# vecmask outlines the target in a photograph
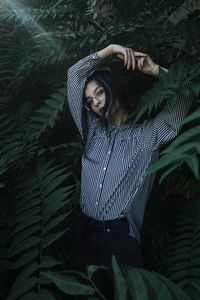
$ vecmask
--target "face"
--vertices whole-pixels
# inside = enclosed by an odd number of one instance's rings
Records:
[[[104,90],[102,86],[97,82],[93,80],[93,81],[88,82],[87,86],[86,87],[85,92],[86,106],[89,107],[96,113],[100,116],[102,116],[103,107],[105,106],[106,100],[106,95]]]

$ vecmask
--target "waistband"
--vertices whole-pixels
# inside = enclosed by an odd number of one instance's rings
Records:
[[[76,208],[76,212],[80,215],[81,215],[87,218],[88,220],[88,224],[94,225],[99,227],[100,226],[117,225],[124,224],[128,222],[127,217],[118,218],[110,220],[97,220],[90,217],[83,212],[79,204]]]

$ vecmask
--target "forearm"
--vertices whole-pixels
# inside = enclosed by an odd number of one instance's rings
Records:
[[[109,45],[103,49],[97,52],[98,56],[102,59],[106,59],[107,58],[111,55],[113,54],[113,48],[111,43],[110,45]]]
[[[85,57],[72,66],[68,69],[67,84],[67,88],[68,96],[67,98],[70,111],[75,122],[83,138],[83,131],[82,124],[83,126],[82,113],[83,105],[82,100],[84,88],[86,80],[90,74],[95,71],[96,67],[100,64],[101,64],[102,60],[100,57],[99,58],[96,52],[95,52],[86,57]]]

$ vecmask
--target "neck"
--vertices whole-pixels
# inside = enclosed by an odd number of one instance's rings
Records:
[[[124,124],[128,117],[128,113],[126,109],[121,107],[117,107],[119,108],[114,112],[114,114],[109,117],[111,118],[109,118],[112,124],[116,125],[120,125]]]

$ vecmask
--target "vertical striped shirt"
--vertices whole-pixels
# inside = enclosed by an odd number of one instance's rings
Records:
[[[83,116],[83,93],[86,80],[95,70],[100,65],[102,60],[96,51],[78,62],[68,69],[68,103],[70,111],[78,129],[85,142],[84,151],[82,157],[81,188],[80,205],[84,213],[93,218],[99,220],[109,220],[126,216],[129,223],[130,234],[140,243],[140,233],[142,226],[145,208],[148,199],[150,194],[155,176],[155,173],[144,176],[145,171],[158,159],[159,153],[159,147],[163,144],[173,139],[178,133],[181,127],[179,124],[188,113],[192,100],[192,96],[182,96],[178,95],[178,99],[173,107],[169,110],[165,108],[153,119],[149,119],[139,124],[133,124],[114,125],[109,122],[102,122],[101,117],[97,117],[92,111],[87,112],[87,124]],[[87,126],[87,136],[84,138],[84,126]],[[157,76],[161,79],[161,75]]]

